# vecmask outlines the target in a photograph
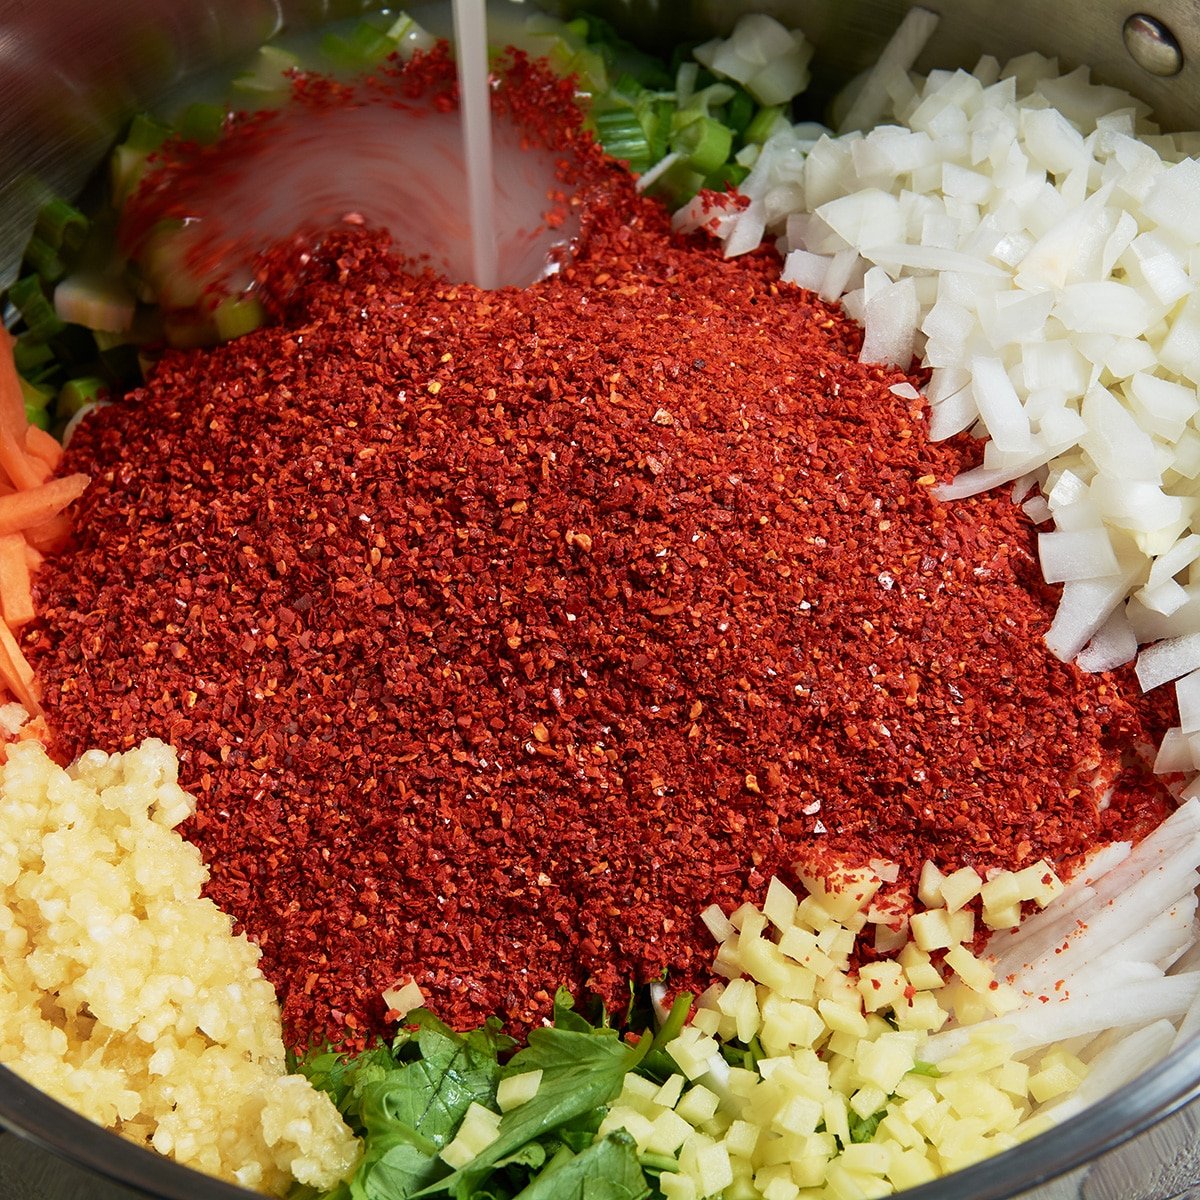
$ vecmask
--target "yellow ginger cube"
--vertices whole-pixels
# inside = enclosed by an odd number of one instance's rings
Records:
[[[615,1104],[605,1115],[599,1127],[599,1135],[603,1136],[621,1129],[634,1138],[640,1152],[645,1152],[655,1132],[653,1121],[642,1112],[630,1106]]]
[[[928,859],[922,866],[918,884],[918,898],[927,910],[944,906],[945,901],[942,892],[942,886],[947,876]]]
[[[826,1025],[832,1030],[845,1032],[860,1037],[866,1036],[868,1028],[865,1016],[861,1009],[861,999],[856,992],[855,997],[859,1004],[854,1007],[834,1000],[822,999],[818,1001],[817,1008]]]
[[[826,1195],[833,1200],[873,1200],[891,1193],[890,1185],[878,1177],[847,1171],[840,1163],[835,1161],[828,1168],[826,1184]]]
[[[505,1077],[501,1080],[497,1088],[496,1099],[501,1112],[505,1113],[532,1099],[538,1092],[543,1074],[542,1069]]]
[[[1040,907],[1044,907],[1064,891],[1064,885],[1050,865],[1043,859],[1027,867],[1016,873],[1021,900],[1034,900]]]
[[[1030,1071],[1029,1065],[1012,1058],[989,1071],[989,1078],[994,1086],[1019,1099],[1024,1099],[1028,1094]]]
[[[794,925],[782,935],[779,941],[779,948],[781,952],[800,966],[807,969],[820,979],[827,976],[837,968],[834,962],[820,947],[815,933]]]
[[[951,935],[955,943],[966,943],[973,940],[975,932],[975,913],[969,909],[961,909],[949,915],[949,924]]]
[[[702,911],[701,919],[716,942],[723,943],[738,932],[735,927],[717,904],[712,904]]]
[[[766,929],[767,920],[763,913],[750,903],[745,902],[732,912],[728,919],[735,929],[741,932],[747,930],[755,937]]]
[[[619,1101],[647,1115],[651,1115],[657,1106],[657,1094],[660,1088],[654,1081],[630,1072],[625,1075]]]
[[[972,868],[968,866],[951,873],[942,880],[940,891],[946,907],[950,913],[957,912],[978,895],[983,884],[983,878]]]
[[[772,992],[762,1003],[762,1024],[759,1035],[761,1043],[768,1054],[781,1053],[792,1047],[810,1047],[823,1037],[826,1027],[818,1012],[811,1005],[782,998]]]
[[[850,1142],[849,1122],[847,1100],[846,1095],[839,1093],[833,1093],[823,1103],[823,1117],[827,1132],[833,1135],[844,1145]]]
[[[723,1145],[697,1133],[692,1135],[684,1145],[679,1159],[681,1170],[692,1177],[696,1184],[698,1198],[718,1195],[733,1182],[733,1172],[728,1153]]]
[[[746,973],[788,999],[805,1000],[811,998],[814,990],[815,976],[812,970],[790,961],[775,943],[761,938],[747,940],[743,934],[739,939],[739,954]]]
[[[897,1108],[891,1108],[879,1124],[876,1133],[876,1140],[890,1140],[907,1149],[924,1149],[925,1139]]]
[[[939,1175],[937,1167],[922,1149],[911,1149],[894,1156],[887,1175],[889,1181],[899,1192],[933,1180]]]
[[[713,962],[714,973],[729,979],[740,977],[745,971],[739,950],[740,937],[732,937],[721,943]]]
[[[930,909],[914,914],[910,921],[910,929],[913,940],[918,948],[926,953],[938,949],[946,949],[962,940],[955,937],[951,927],[950,915],[943,909]]]
[[[914,1032],[890,1031],[881,1035],[875,1041],[860,1043],[856,1057],[857,1074],[863,1083],[873,1085],[890,1094],[901,1080],[912,1068],[916,1060],[918,1037]]]
[[[945,956],[945,962],[958,976],[966,986],[977,992],[985,992],[994,980],[994,973],[990,967],[972,954],[965,946],[959,945],[949,949]]]
[[[1077,1058],[1061,1050],[1054,1050],[1043,1056],[1038,1065],[1038,1070],[1030,1075],[1028,1083],[1029,1093],[1038,1103],[1043,1103],[1050,1099],[1073,1091],[1080,1084],[1087,1073],[1087,1067]]]
[[[690,1081],[698,1078],[707,1072],[710,1060],[718,1051],[717,1041],[690,1025],[684,1027],[678,1036],[666,1044],[666,1052],[676,1063],[686,1078]]]
[[[724,1144],[731,1155],[749,1159],[753,1157],[761,1135],[762,1127],[744,1120],[738,1119],[732,1122],[724,1137]]]
[[[938,969],[934,966],[928,953],[922,950],[913,942],[909,942],[900,952],[898,959],[910,984],[918,991],[934,990],[944,986],[944,981]]]
[[[1021,915],[1020,904],[1016,904],[1003,908],[983,908],[983,922],[989,929],[998,930],[1012,929],[1020,925]]]
[[[939,1003],[937,996],[930,991],[916,993],[911,1000],[906,1000],[895,1006],[893,1010],[898,1028],[905,1031],[912,1030],[934,1032],[941,1028],[948,1018],[948,1013]]]
[[[882,882],[871,868],[838,868],[821,878],[798,868],[797,874],[808,891],[836,920],[845,924],[865,909],[880,887]]]
[[[768,886],[767,894],[761,910],[771,923],[783,934],[793,926],[799,901],[795,893],[776,877],[772,877]]]
[[[718,1006],[722,1014],[731,1018],[734,1024],[736,1037],[744,1043],[748,1043],[758,1034],[761,1024],[757,992],[752,981],[743,978],[731,981],[718,1000]]]
[[[761,1189],[763,1200],[796,1200],[800,1190],[791,1177],[790,1169],[784,1168],[781,1173],[768,1181]],[[772,1168],[779,1171],[781,1168]]]
[[[991,877],[981,888],[981,897],[985,908],[996,909],[1008,907],[1019,903],[1023,900],[1021,882],[1016,873],[1009,871],[1000,871]]]
[[[960,1025],[972,1025],[983,1021],[989,1014],[989,1008],[982,994],[970,988],[959,979],[953,979],[942,992],[940,998],[941,1004],[953,1012]]]
[[[858,973],[858,990],[862,996],[865,1009],[869,1012],[874,1012],[891,1005],[902,998],[908,982],[900,964],[892,959],[863,964]]]
[[[717,1095],[701,1085],[696,1085],[686,1092],[675,1107],[675,1113],[693,1125],[698,1125],[712,1118],[719,1105],[719,1099]]]
[[[659,1185],[665,1200],[697,1200],[697,1190],[695,1182],[689,1175],[673,1172],[665,1172],[660,1176]]]
[[[869,1142],[846,1145],[838,1160],[843,1168],[857,1174],[883,1175],[889,1170],[895,1151],[886,1143]]]
[[[654,1153],[672,1155],[680,1149],[688,1136],[694,1132],[694,1127],[689,1121],[677,1113],[667,1109],[660,1112],[652,1121],[652,1130],[645,1143],[645,1150]]]
[[[832,1033],[823,1047],[823,1052],[827,1055],[840,1055],[851,1059],[855,1057],[859,1044],[867,1038],[868,1034],[861,1035],[839,1030]]]
[[[440,1152],[440,1157],[456,1171],[466,1165],[499,1137],[500,1114],[491,1111],[473,1101],[468,1108],[456,1135]]]
[[[667,1108],[673,1108],[681,1097],[685,1081],[681,1074],[671,1074],[654,1095],[653,1100],[654,1104]]]
[[[786,1098],[783,1103],[777,1110],[771,1122],[771,1127],[775,1132],[802,1135],[814,1133],[823,1116],[823,1107],[820,1102],[798,1094]]]
[[[878,1087],[871,1085],[866,1085],[860,1088],[849,1097],[848,1108],[860,1118],[865,1120],[884,1108],[888,1100],[888,1093]]]
[[[714,1038],[718,1037],[729,1039],[736,1035],[736,1021],[733,1016],[727,1014],[720,1009],[698,1008],[694,1013],[691,1019],[691,1025],[706,1035]],[[738,979],[731,982],[736,983],[742,981]]]

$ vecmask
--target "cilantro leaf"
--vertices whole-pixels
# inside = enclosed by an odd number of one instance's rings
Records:
[[[515,1154],[520,1148],[608,1104],[620,1092],[625,1074],[638,1065],[651,1045],[650,1039],[645,1037],[637,1047],[623,1043],[614,1031],[603,1029],[590,1032],[563,1028],[542,1028],[531,1031],[527,1047],[516,1054],[505,1069],[505,1075],[540,1070],[544,1073],[536,1096],[503,1116],[497,1139],[464,1168],[424,1188],[420,1195],[448,1191],[457,1199],[472,1196],[497,1163]]]
[[[559,1155],[517,1196],[515,1200],[641,1200],[650,1195],[651,1189],[638,1162],[634,1139],[623,1131],[617,1131],[576,1154],[565,1152]]]

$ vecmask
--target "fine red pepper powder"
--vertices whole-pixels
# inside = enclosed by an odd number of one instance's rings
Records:
[[[893,859],[910,891],[926,857],[949,869],[1068,862],[1099,840],[1144,834],[1172,805],[1129,746],[1153,741],[1164,725],[1127,671],[1091,677],[1050,657],[1042,642],[1056,596],[1040,579],[1028,520],[1003,494],[943,505],[929,491],[972,457],[970,443],[929,444],[922,404],[891,392],[904,373],[857,362],[861,333],[838,309],[778,280],[778,261],[766,250],[726,262],[705,240],[672,237],[667,215],[583,139],[559,83],[522,63],[507,91],[522,120],[550,123],[574,153],[583,230],[573,261],[536,286],[486,293],[409,267],[369,230],[333,232],[302,261],[287,247],[262,266],[276,324],[214,350],[167,353],[144,389],[81,425],[63,468],[91,472],[74,545],[36,578],[38,620],[25,635],[64,758],[92,745],[119,750],[153,734],[176,746],[200,810],[186,829],[213,870],[208,891],[260,945],[293,1042],[351,1031],[352,1044],[386,1028],[380,990],[411,974],[443,1017],[462,1027],[495,1013],[519,1029],[545,1017],[558,984],[624,1008],[630,980],[704,984],[713,950],[698,912],[755,898],[796,861]]]

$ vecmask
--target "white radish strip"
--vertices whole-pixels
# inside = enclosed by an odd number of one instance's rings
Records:
[[[1137,638],[1123,608],[1118,607],[1077,656],[1076,663],[1080,670],[1091,673],[1105,672],[1134,661],[1138,648]]]
[[[1185,734],[1191,734],[1200,731],[1200,670],[1192,672],[1178,680],[1175,685],[1180,727]]]
[[[636,187],[639,192],[644,191],[650,187],[677,162],[683,157],[679,152],[673,152],[666,155],[636,179]]]
[[[1159,642],[1143,650],[1139,656],[1136,668],[1136,672],[1141,689],[1146,692],[1200,668],[1200,631],[1180,637]]]
[[[1133,984],[1164,978],[1164,972],[1152,963],[1145,961],[1117,961],[1115,954],[1107,954],[1073,973],[1050,993],[1035,992],[1030,994],[1041,1003],[1044,994],[1050,1002],[1069,1002],[1070,996],[1100,992],[1108,989],[1121,989]]]
[[[838,134],[874,127],[886,111],[889,97],[888,90],[894,77],[908,72],[928,42],[939,22],[939,16],[927,9],[916,7],[910,9],[880,55],[850,108],[839,125]]]
[[[1200,943],[1189,949],[1171,968],[1171,973],[1183,973],[1193,970],[1200,970]],[[1200,928],[1197,932],[1200,938]]]
[[[1060,1102],[1040,1110],[1040,1114],[1060,1123],[1131,1081],[1169,1053],[1175,1038],[1175,1029],[1169,1020],[1160,1020],[1127,1035],[1098,1054],[1088,1062],[1088,1073],[1071,1095]]]
[[[1133,891],[1117,899],[1098,896],[1092,903],[1081,907],[1075,915],[1079,925],[1064,941],[1018,972],[1013,982],[1020,990],[1035,994],[1053,987],[1146,926],[1165,908],[1175,904],[1200,882],[1194,867],[1195,849],[1189,854],[1177,854],[1152,869]]]
[[[1004,1017],[952,1029],[932,1035],[922,1049],[922,1059],[935,1064],[965,1048],[974,1036],[999,1037],[1001,1029],[1010,1031],[1009,1044],[1014,1055],[1068,1039],[1115,1028],[1181,1017],[1200,994],[1200,971],[1134,983],[1113,992],[1103,987],[1093,993],[1072,993],[1069,999],[1044,1003],[1035,1001]]]
[[[1108,964],[1137,961],[1154,964],[1159,971],[1166,971],[1191,945],[1195,936],[1195,918],[1197,899],[1194,892],[1189,892],[1183,898],[1130,937],[1124,940],[1084,968],[1088,973],[1098,968],[1107,969]],[[1083,971],[1073,977],[1077,983]]]
[[[1089,871],[1094,884],[1094,893],[1086,901],[1050,919],[1051,912],[1070,897],[1071,884],[1057,903],[1025,923],[1031,928],[1046,924],[1010,948],[1019,961],[1007,955],[996,960],[995,969],[998,976],[1004,979],[1050,954],[1063,939],[1064,931],[1092,920],[1096,911],[1110,906],[1118,897],[1131,898],[1134,889],[1151,871],[1174,856],[1186,863],[1185,873],[1195,869],[1200,861],[1200,800],[1193,799],[1182,805],[1126,855],[1101,876]],[[1177,900],[1181,892],[1175,896],[1162,898],[1149,916],[1155,916]]]
[[[1045,638],[1046,644],[1052,653],[1064,661],[1072,660],[1096,634],[1128,593],[1129,589],[1141,570],[1141,564],[1132,561],[1119,574],[1097,579],[1065,582],[1060,603]]]
[[[1091,579],[1117,574],[1120,569],[1109,535],[1103,527],[1089,529],[1038,534],[1038,553],[1044,577],[1048,583],[1063,582],[1070,580]]]
[[[1178,1025],[1175,1038],[1170,1047],[1171,1051],[1177,1049],[1200,1034],[1200,995],[1198,995],[1183,1016]]]

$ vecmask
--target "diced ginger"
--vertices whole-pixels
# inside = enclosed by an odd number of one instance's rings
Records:
[[[1016,873],[1009,871],[1000,871],[984,884],[980,893],[984,907],[994,911],[1020,904],[1022,898],[1020,881]]]
[[[795,893],[778,878],[773,876],[770,881],[762,910],[765,916],[782,934],[793,926],[799,901]]]
[[[927,909],[937,908],[944,905],[944,898],[941,890],[946,877],[933,862],[928,860],[923,864],[918,884],[918,898]]]
[[[867,1011],[873,1012],[891,1005],[902,998],[908,984],[902,966],[894,960],[882,960],[865,964],[859,969],[858,988],[863,998],[863,1004]]]
[[[956,938],[952,932],[949,914],[943,909],[929,909],[913,915],[910,922],[912,937],[918,948],[926,952],[938,949],[946,949],[958,943],[961,939]]]
[[[540,1069],[506,1077],[499,1082],[496,1094],[497,1105],[503,1114],[513,1109],[531,1100],[539,1090],[543,1072]]]
[[[712,1118],[719,1104],[719,1099],[715,1093],[701,1085],[697,1085],[687,1090],[676,1106],[674,1112],[693,1125],[698,1125]]]
[[[986,991],[994,979],[994,973],[988,965],[977,958],[964,946],[959,945],[948,950],[945,956],[946,965],[950,967],[967,986],[976,991]]]
[[[983,884],[983,879],[973,868],[966,866],[943,878],[940,889],[943,900],[949,912],[957,912],[978,895]]]
[[[926,991],[938,989],[944,986],[944,980],[937,968],[933,965],[929,954],[916,945],[915,942],[909,942],[899,954],[898,959],[910,984],[918,991]]]
[[[822,877],[798,870],[798,876],[807,889],[835,919],[845,922],[865,909],[881,885],[881,879],[869,868],[838,868]]]

